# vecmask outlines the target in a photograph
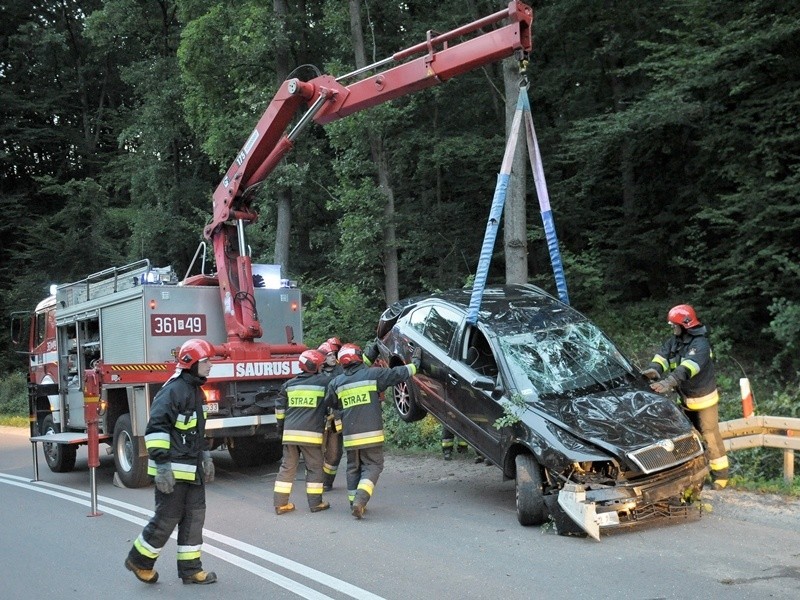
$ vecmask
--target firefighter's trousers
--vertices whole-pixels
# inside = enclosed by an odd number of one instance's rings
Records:
[[[372,496],[379,477],[384,467],[384,452],[383,445],[373,447],[347,451],[347,480],[348,494],[351,504],[357,504],[365,506]]]
[[[287,505],[299,465],[300,451],[303,455],[306,471],[306,491],[309,508],[313,508],[318,506],[322,501],[323,484],[322,457],[322,445],[308,445],[284,444],[282,462],[274,486],[273,502],[275,507]]]
[[[139,569],[152,570],[157,559],[176,526],[178,527],[177,548],[177,569],[179,578],[186,578],[202,570],[201,551],[203,541],[202,536],[206,510],[205,495],[205,484],[201,483],[176,482],[173,493],[167,494],[155,489],[155,513],[134,543],[128,555],[129,560]]]
[[[343,437],[341,432],[336,433],[333,423],[325,430],[325,438],[323,460],[323,465],[324,477],[323,482],[325,489],[330,489],[334,482],[343,453]]]
[[[695,428],[699,430],[706,444],[706,452],[713,482],[723,487],[728,484],[729,472],[729,464],[719,427],[718,418],[718,403],[709,407],[698,410],[693,410],[683,407],[684,412],[693,424]]]
[[[444,454],[447,455],[451,452],[456,444],[456,437],[453,431],[442,425],[441,442],[441,446]],[[459,438],[457,443],[458,445],[458,452],[465,452],[468,446],[465,441]]]

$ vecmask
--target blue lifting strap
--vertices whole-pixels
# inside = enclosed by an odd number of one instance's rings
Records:
[[[562,302],[569,304],[569,300],[556,232],[536,136],[526,89],[521,89],[495,190],[475,278],[467,316],[467,322],[476,324],[495,242],[506,197],[509,180],[521,124],[524,117],[528,151],[553,270],[559,297]]]

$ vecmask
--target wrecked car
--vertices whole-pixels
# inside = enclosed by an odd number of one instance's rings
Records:
[[[416,345],[424,349],[422,367],[413,379],[393,388],[393,402],[402,420],[413,423],[429,413],[502,469],[504,477],[516,480],[516,515],[521,525],[539,525],[552,518],[559,533],[599,537],[601,529],[621,527],[660,517],[685,518],[697,510],[695,501],[708,471],[701,438],[675,402],[652,392],[641,374],[602,331],[584,315],[532,284],[486,287],[476,324],[467,321],[471,289],[459,289],[401,300],[385,310],[377,327],[380,356],[390,367],[407,362]]]

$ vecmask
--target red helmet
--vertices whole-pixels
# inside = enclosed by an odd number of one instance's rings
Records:
[[[325,360],[325,355],[318,350],[310,349],[301,353],[298,360],[301,370],[307,373],[317,373],[319,369]]]
[[[338,353],[338,360],[341,365],[345,367],[349,365],[363,362],[363,357],[361,348],[354,344],[343,344]]]
[[[178,366],[183,369],[188,369],[200,360],[210,358],[216,354],[212,344],[205,340],[201,339],[191,339],[183,343],[178,353]]]
[[[327,341],[319,345],[318,351],[326,355],[332,353],[336,354],[339,348],[335,347]]]
[[[325,344],[329,344],[333,352],[337,352],[342,348],[342,344],[339,338],[335,337],[332,337],[326,340]]]
[[[692,306],[683,304],[673,307],[668,314],[668,323],[679,325],[685,328],[692,328],[701,325]]]

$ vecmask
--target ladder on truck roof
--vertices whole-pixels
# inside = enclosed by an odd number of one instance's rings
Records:
[[[57,305],[62,308],[73,306],[87,301],[97,299],[124,290],[148,284],[177,284],[177,279],[171,267],[152,267],[149,259],[144,259],[119,267],[113,267],[94,273],[83,279],[72,283],[63,284],[57,287],[56,294]]]

